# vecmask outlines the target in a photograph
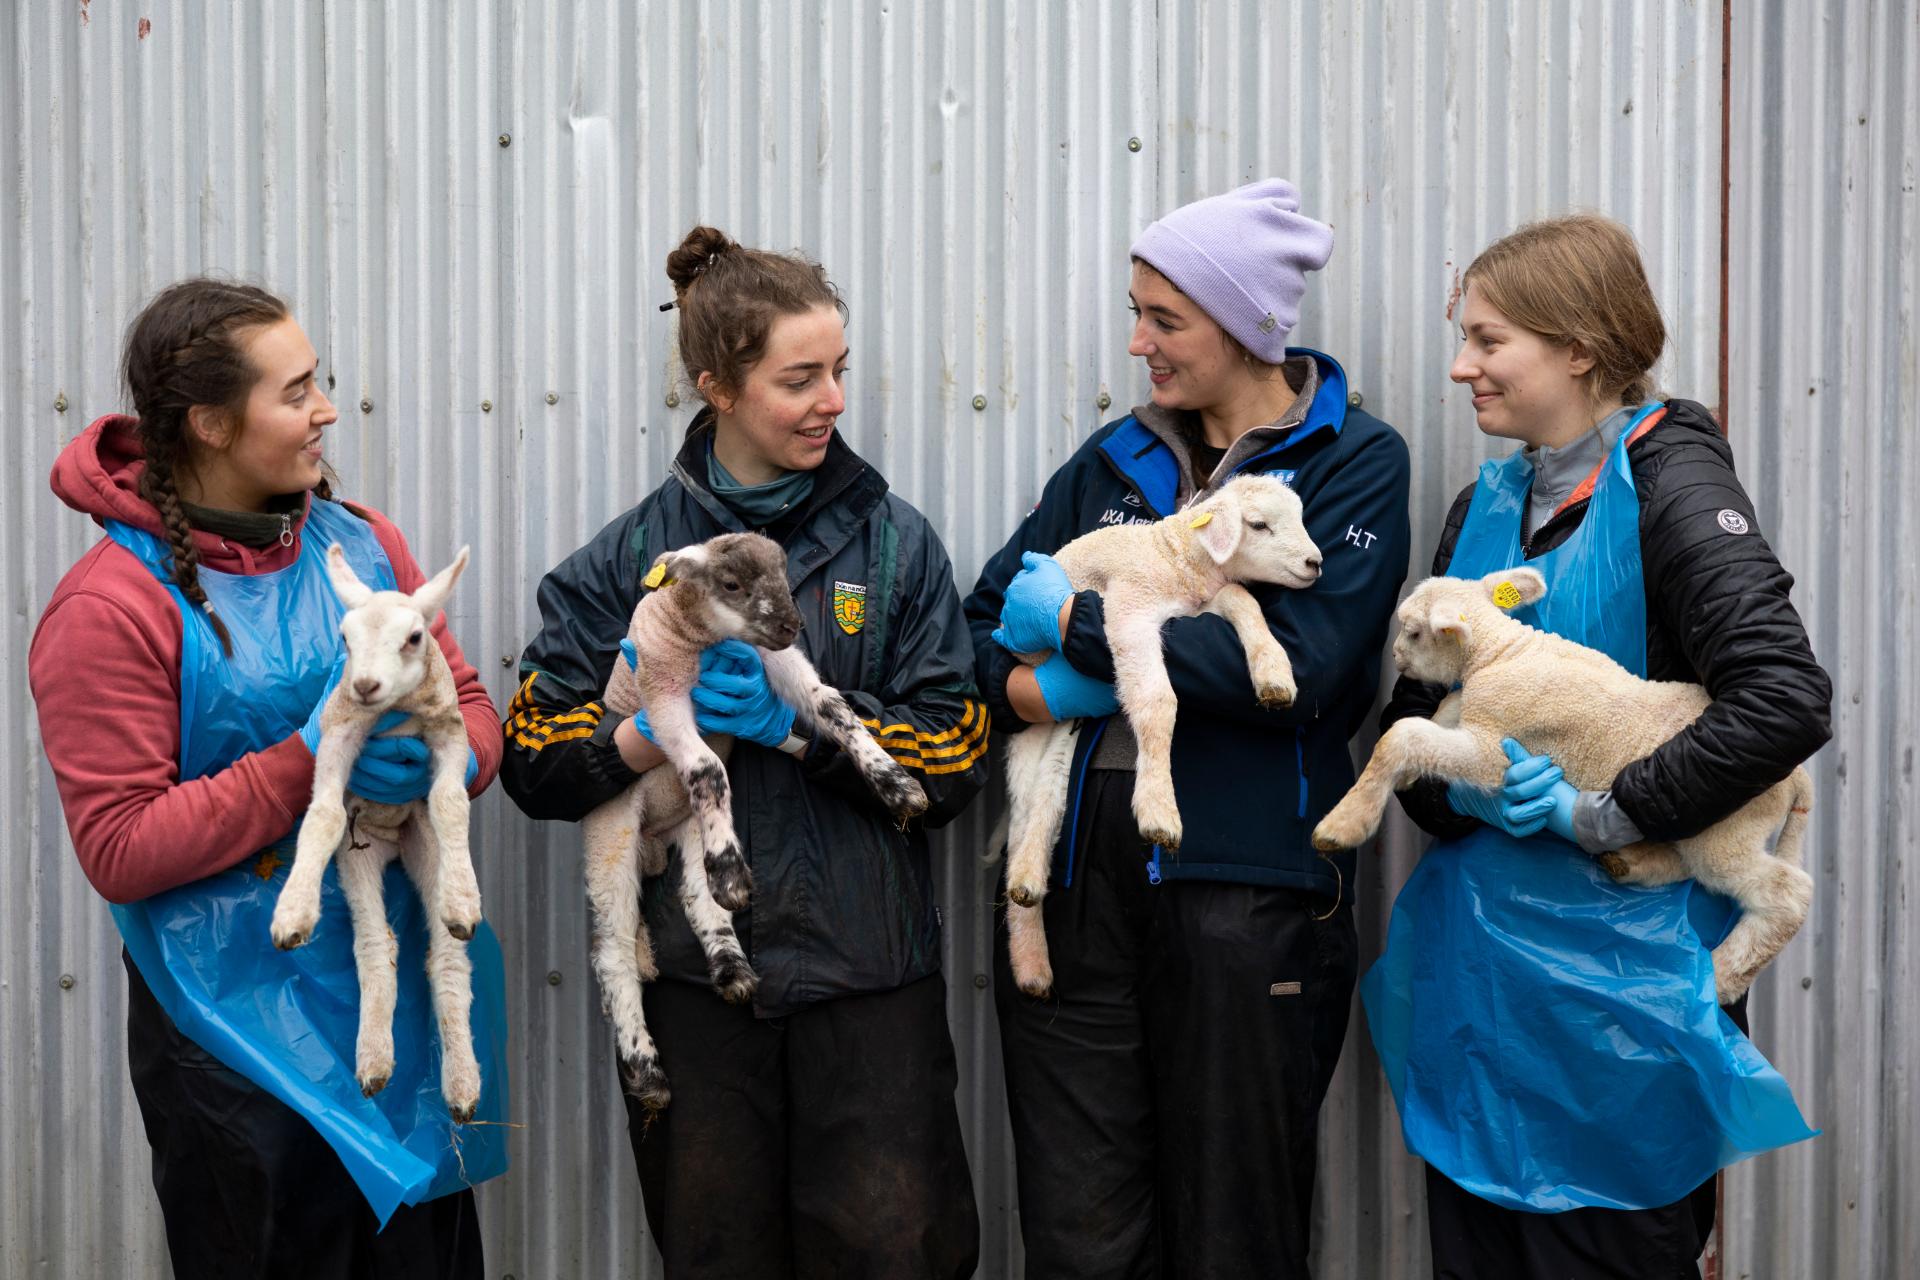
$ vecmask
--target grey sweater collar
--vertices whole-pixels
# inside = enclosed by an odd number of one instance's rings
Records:
[[[1540,528],[1595,467],[1609,455],[1635,414],[1643,406],[1631,405],[1614,412],[1579,437],[1564,446],[1527,448],[1522,452],[1534,469],[1526,523],[1528,534]]]

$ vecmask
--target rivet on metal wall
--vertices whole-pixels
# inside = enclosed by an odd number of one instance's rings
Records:
[[[558,397],[557,393],[549,391],[545,396],[545,400],[548,405],[557,405]]]
[[[75,986],[76,980],[72,974],[62,974],[58,980],[60,987],[64,990],[70,990]]]
[[[1348,397],[1348,403],[1350,407],[1357,408],[1363,406],[1363,397],[1361,393],[1357,391],[1352,391]]]
[[[490,399],[481,401],[480,408],[483,413],[490,413],[493,406]]]
[[[500,660],[500,665],[504,668],[510,668],[513,664],[513,659],[512,655],[503,655]]]
[[[55,411],[59,413],[64,413],[68,407],[68,402],[63,392],[57,395],[54,404]]]
[[[972,400],[972,407],[977,411],[984,411],[987,407],[987,398],[983,395],[975,395]]]
[[[983,973],[978,973],[974,975],[973,984],[977,989],[985,989],[988,985],[988,976]]]
[[[373,403],[370,398],[363,397],[359,402],[362,413],[371,413],[373,409]]]
[[[1096,397],[1096,404],[1097,408],[1104,410],[1108,409],[1112,402],[1110,394],[1103,391]]]
[[[1810,977],[1803,977],[1801,984],[1803,990],[1810,989],[1812,982],[1812,978]]]
[[[507,133],[501,133],[498,137],[498,146],[505,149],[511,145],[511,135]]]
[[[667,407],[672,408],[677,407],[680,402],[677,392],[669,391],[665,397],[665,403]]]
[[[1128,138],[1127,147],[1130,152],[1138,153],[1142,150],[1143,142],[1138,136]]]
[[[555,970],[549,972],[546,979],[549,986],[560,986],[562,979],[561,971]]]

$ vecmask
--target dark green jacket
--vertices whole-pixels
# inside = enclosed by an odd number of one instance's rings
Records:
[[[886,481],[835,436],[802,513],[771,530],[788,552],[790,585],[806,626],[797,644],[884,746],[926,788],[931,808],[905,831],[898,830],[842,753],[818,741],[803,761],[756,745],[736,742],[728,765],[735,821],[755,882],[752,906],[734,921],[760,979],[756,1008],[765,1017],[838,996],[894,989],[939,971],[941,939],[924,828],[952,820],[986,783],[987,714],[974,689],[972,652],[947,554],[922,514],[887,491]],[[503,787],[534,818],[576,821],[634,780],[611,740],[619,717],[603,716],[599,700],[651,561],[658,553],[745,528],[706,485],[709,418],[696,416],[667,482],[546,575],[538,590],[541,630],[522,656],[521,685],[507,713]],[[677,867],[646,891],[646,914],[663,977],[705,983],[707,965],[672,890]]]

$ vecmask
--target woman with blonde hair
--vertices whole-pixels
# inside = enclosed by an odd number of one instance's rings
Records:
[[[1470,578],[1525,562],[1548,578],[1547,597],[1514,613],[1529,624],[1605,651],[1637,675],[1703,684],[1714,701],[1693,724],[1599,791],[1575,791],[1552,761],[1508,741],[1513,764],[1496,793],[1426,779],[1400,794],[1409,816],[1438,838],[1396,901],[1387,952],[1361,985],[1409,1147],[1425,1159],[1435,1275],[1443,1277],[1690,1277],[1713,1224],[1715,1170],[1742,1157],[1810,1136],[1784,1083],[1744,1037],[1744,999],[1723,1013],[1715,1004],[1710,948],[1730,923],[1728,904],[1687,882],[1654,890],[1614,885],[1591,857],[1641,840],[1670,841],[1699,833],[1775,783],[1827,741],[1831,690],[1788,595],[1792,582],[1767,544],[1719,427],[1701,404],[1655,396],[1651,371],[1665,344],[1666,330],[1630,233],[1607,218],[1584,215],[1533,223],[1490,245],[1467,270],[1458,315],[1462,344],[1449,376],[1470,391],[1479,430],[1522,445],[1459,494],[1441,532],[1432,572]],[[1380,723],[1432,714],[1448,690],[1401,678]]]

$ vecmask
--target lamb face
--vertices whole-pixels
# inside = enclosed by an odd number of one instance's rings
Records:
[[[349,608],[340,625],[348,656],[340,684],[354,704],[369,710],[383,709],[412,693],[426,677],[435,643],[430,632],[431,620],[439,613],[468,560],[468,549],[463,547],[454,562],[412,594],[389,591],[375,592],[360,582],[336,543],[328,551],[328,572],[336,593]]]
[[[1439,576],[1426,579],[1412,591],[1396,612],[1401,629],[1392,646],[1395,666],[1404,675],[1428,683],[1454,685],[1461,680],[1477,616],[1483,623],[1498,613],[1542,599],[1547,591],[1542,574],[1531,568],[1519,567],[1493,572],[1477,580]]]
[[[1199,540],[1230,581],[1271,583],[1297,589],[1311,586],[1321,573],[1321,553],[1304,528],[1301,500],[1290,487],[1269,475],[1251,475],[1234,478],[1215,495],[1190,509],[1197,520],[1202,514],[1213,517],[1199,527]]]
[[[672,579],[690,584],[706,606],[715,631],[725,636],[736,637],[760,648],[777,651],[791,646],[803,624],[788,587],[786,555],[774,541],[757,534],[729,534],[660,557]]]

